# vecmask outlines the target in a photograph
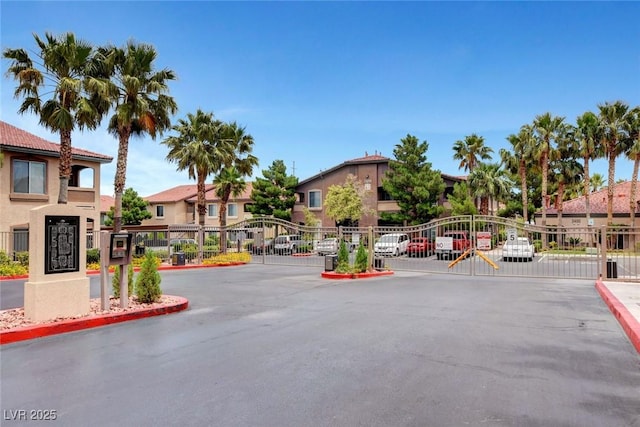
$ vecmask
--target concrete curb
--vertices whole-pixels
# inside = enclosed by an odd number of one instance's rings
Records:
[[[612,293],[601,280],[597,280],[595,285],[596,289],[613,314],[618,320],[637,352],[640,353],[640,323],[616,297]]]
[[[368,272],[362,273],[337,273],[333,271],[326,271],[321,273],[322,278],[338,280],[347,279],[361,279],[374,277],[385,276],[393,275],[395,273],[392,271]]]
[[[188,299],[178,296],[164,295],[178,300],[178,302],[171,305],[125,312],[91,316],[78,319],[71,319],[49,324],[43,324],[12,329],[0,332],[0,345],[58,334],[103,326],[116,323],[156,316],[182,311],[188,308]]]

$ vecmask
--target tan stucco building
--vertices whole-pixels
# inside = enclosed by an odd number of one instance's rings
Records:
[[[0,148],[3,157],[0,169],[0,233],[28,229],[29,210],[44,205],[57,203],[59,188],[59,169],[60,145],[46,140],[0,120]],[[87,210],[89,218],[88,230],[98,230],[100,226],[100,165],[112,162],[112,157],[73,147],[72,152],[72,175],[69,183],[68,196],[68,205],[78,207]],[[10,250],[26,250],[26,248],[13,248],[15,242],[9,242]],[[2,246],[7,246],[6,241]]]
[[[343,185],[349,175],[354,175],[363,185],[368,194],[364,202],[365,206],[375,213],[362,217],[357,225],[364,227],[369,226],[385,225],[380,222],[380,212],[398,212],[398,206],[382,188],[382,180],[389,167],[389,158],[383,156],[376,153],[372,155],[365,153],[364,157],[346,161],[334,167],[299,182],[296,188],[297,201],[293,208],[292,221],[298,223],[304,223],[304,206],[308,207],[321,222],[321,226],[335,226],[335,222],[327,217],[323,205],[329,187],[333,185]],[[465,181],[466,178],[441,174],[445,184],[445,192],[441,195],[439,203],[447,208],[449,204],[446,196],[452,192],[454,183]]]

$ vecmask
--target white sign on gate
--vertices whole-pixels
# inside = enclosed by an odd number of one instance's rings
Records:
[[[491,250],[492,247],[491,242],[491,232],[483,232],[479,231],[476,233],[477,241],[477,249],[484,250]]]
[[[436,250],[453,250],[453,237],[449,236],[447,237],[441,236],[437,236],[436,239]]]
[[[516,241],[517,239],[517,229],[513,228],[510,228],[506,230],[507,234],[507,241]]]

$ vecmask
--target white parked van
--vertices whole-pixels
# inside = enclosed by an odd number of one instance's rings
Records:
[[[390,256],[398,256],[402,254],[406,254],[409,241],[408,235],[403,233],[389,233],[381,236],[375,244],[374,247],[374,251],[375,255]]]

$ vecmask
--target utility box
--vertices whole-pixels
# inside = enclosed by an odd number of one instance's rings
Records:
[[[182,252],[177,252],[172,255],[172,265],[177,266],[184,266],[185,264],[185,254]]]
[[[325,256],[325,271],[334,271],[337,267],[338,262],[338,258],[337,255],[329,255]]]

